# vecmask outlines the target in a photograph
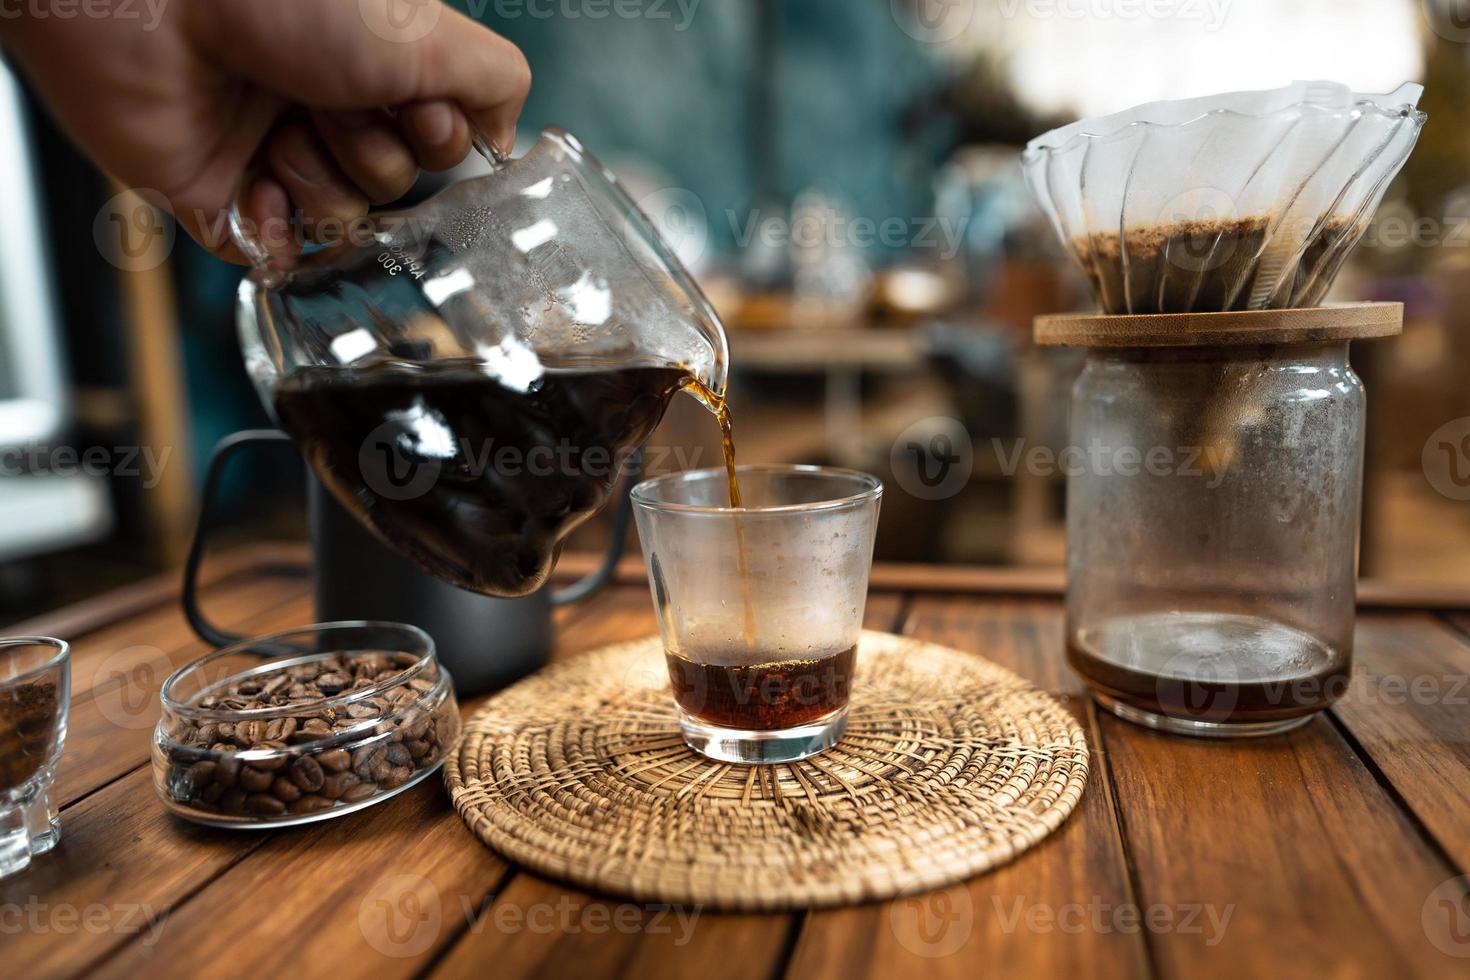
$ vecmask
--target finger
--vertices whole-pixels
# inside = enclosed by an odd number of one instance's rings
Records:
[[[255,178],[245,193],[241,214],[246,220],[245,234],[252,234],[252,225],[258,242],[267,250],[271,261],[277,268],[288,269],[293,266],[302,248],[291,227],[291,200],[287,189],[270,175],[262,175]]]
[[[344,228],[352,221],[366,214],[369,205],[366,197],[339,169],[326,148],[305,122],[293,122],[285,125],[269,136],[265,155],[272,174],[287,193],[301,223],[301,230],[307,240],[320,240],[327,236],[329,224]]]
[[[211,211],[196,208],[183,210],[175,215],[179,226],[211,254],[224,261],[239,265],[248,265],[252,262],[237,246],[228,232],[228,216],[225,208]],[[242,204],[242,218],[245,216]]]
[[[412,186],[419,172],[415,157],[390,116],[378,110],[353,110],[345,112],[317,112],[312,115],[317,133],[342,172],[372,204],[384,204],[401,198]]]
[[[234,264],[249,264],[249,260],[232,239],[228,215],[230,204],[240,187],[242,173],[276,123],[282,108],[279,100],[262,93],[257,97],[248,99],[232,119],[226,132],[221,133],[222,141],[212,149],[212,164],[196,174],[171,195],[170,201],[180,225],[201,245],[215,256]],[[288,217],[289,202],[279,184],[274,184],[283,202],[282,220]],[[242,217],[249,217],[243,210],[245,199],[241,196]]]
[[[462,161],[470,150],[472,137],[469,122],[455,104],[442,100],[432,100],[401,107],[397,119],[400,130],[411,146],[419,165],[427,170],[438,171],[450,169]]]
[[[231,230],[228,209],[213,211],[197,208],[177,211],[176,217],[181,226],[214,256],[231,263],[249,265],[261,258],[256,249],[264,250],[266,259],[279,270],[293,267],[301,249],[290,226],[291,203],[285,189],[269,174],[257,177],[242,191],[239,199],[240,233],[244,240],[238,242]],[[241,248],[252,251],[248,257]]]
[[[287,99],[327,110],[393,106],[440,99],[455,103],[500,147],[508,152],[514,143],[516,122],[530,88],[531,76],[526,60],[514,44],[438,0],[419,0],[401,32],[377,18],[378,7],[400,7],[404,4],[363,4],[355,0],[215,0],[192,9],[188,25],[192,38],[213,60]],[[279,43],[283,37],[312,39],[313,57],[302,58],[296,46]]]
[[[255,177],[243,191],[240,198],[241,232],[246,239],[245,246],[264,249],[271,264],[279,268],[287,269],[294,265],[301,250],[301,245],[291,224],[292,203],[286,188],[270,174],[262,174]],[[258,256],[246,256],[248,261],[254,261]]]

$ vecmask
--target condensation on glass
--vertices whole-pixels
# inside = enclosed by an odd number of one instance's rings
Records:
[[[1364,434],[1364,389],[1348,362],[1348,343],[1092,350],[1073,391],[1071,437],[1081,454],[1068,479],[1067,657],[1105,706],[1127,719],[1176,732],[1223,735],[1267,734],[1300,724],[1344,693],[1351,662]]]

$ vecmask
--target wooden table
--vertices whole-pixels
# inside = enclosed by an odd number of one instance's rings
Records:
[[[168,817],[154,796],[147,754],[159,683],[170,669],[204,652],[178,612],[172,581],[144,583],[25,626],[73,640],[74,703],[58,784],[65,840],[57,850],[0,885],[0,974],[18,977],[272,975],[387,978],[415,974],[509,978],[614,975],[720,977],[1113,976],[1470,976],[1470,906],[1461,876],[1470,864],[1470,616],[1408,608],[1403,591],[1364,590],[1397,608],[1365,609],[1359,621],[1357,681],[1337,708],[1291,735],[1233,745],[1160,736],[1097,713],[1062,660],[1062,614],[1051,576],[879,569],[867,623],[984,654],[1060,696],[1084,725],[1094,752],[1091,784],[1077,811],[1054,836],[1009,865],[942,893],[887,904],[773,917],[650,909],[580,892],[511,867],[471,837],[454,815],[440,781],[431,780],[390,802],[333,822],[261,834],[198,828]],[[274,551],[254,551],[217,563],[203,600],[221,622],[254,633],[307,622],[311,616],[304,567]],[[590,602],[559,612],[559,657],[656,630],[646,587],[625,579]]]

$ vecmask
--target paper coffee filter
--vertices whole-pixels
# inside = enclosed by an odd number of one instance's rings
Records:
[[[1415,108],[1423,86],[1409,83],[1386,95],[1360,94],[1333,82],[1301,82],[1279,89],[1146,104],[1105,117],[1081,120],[1032,140],[1022,158],[1026,178],[1066,249],[1086,273],[1102,312],[1142,314],[1313,306],[1321,301],[1348,252],[1363,234],[1387,186],[1408,157],[1426,117]]]

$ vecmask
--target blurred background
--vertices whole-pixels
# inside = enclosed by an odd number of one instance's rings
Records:
[[[1325,78],[1371,93],[1422,80],[1430,123],[1331,298],[1399,300],[1407,307],[1403,337],[1355,346],[1352,357],[1371,394],[1361,573],[1405,582],[1470,584],[1470,120],[1470,11],[1456,0],[628,0],[461,0],[456,4],[522,46],[536,76],[521,128],[522,150],[546,124],[568,128],[615,170],[700,279],[730,329],[733,408],[741,462],[826,462],[871,470],[888,484],[877,557],[895,561],[1047,566],[1063,560],[1063,475],[1023,463],[1032,448],[1065,446],[1068,392],[1080,355],[1031,345],[1034,315],[1089,307],[1090,299],[1022,185],[1017,159],[1026,140],[1067,121],[1148,101]],[[225,433],[269,423],[241,368],[232,307],[241,270],[210,259],[144,198],[108,184],[37,111],[22,83],[0,69],[0,208],[6,255],[0,266],[0,620],[9,621],[179,563],[188,548],[207,451]],[[222,505],[223,543],[305,538],[302,465],[287,449],[264,449],[232,473]],[[719,464],[717,429],[693,399],[677,399],[649,454],[654,470]],[[598,548],[608,531],[604,520],[580,530],[571,548]],[[419,199],[459,174],[427,175],[411,195]]]

